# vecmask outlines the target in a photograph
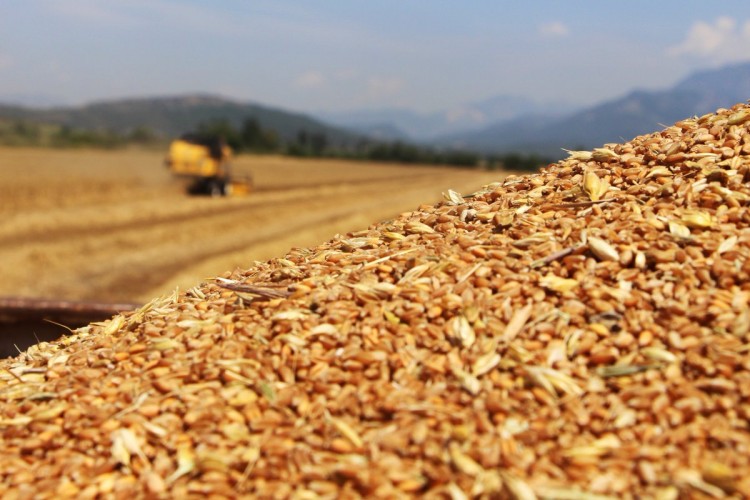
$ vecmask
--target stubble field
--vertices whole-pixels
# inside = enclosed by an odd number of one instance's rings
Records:
[[[0,148],[0,296],[42,297],[75,300],[143,302],[178,288],[183,289],[238,267],[249,267],[254,261],[283,256],[292,247],[316,246],[340,233],[365,229],[368,225],[417,208],[420,204],[437,202],[448,188],[467,194],[504,177],[502,173],[448,168],[257,156],[238,156],[232,165],[238,174],[252,174],[256,186],[250,196],[233,198],[190,197],[162,166],[162,153],[149,151],[109,151]]]

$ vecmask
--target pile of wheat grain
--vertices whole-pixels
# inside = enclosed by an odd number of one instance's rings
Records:
[[[0,492],[11,498],[103,498],[221,496],[320,498],[395,498],[399,496],[549,498],[615,498],[748,497],[750,488],[750,107],[739,105],[625,143],[577,153],[535,175],[513,177],[467,197],[449,190],[444,203],[428,206],[313,248],[301,250],[152,302],[140,309],[82,329],[57,343],[42,344],[0,365]]]

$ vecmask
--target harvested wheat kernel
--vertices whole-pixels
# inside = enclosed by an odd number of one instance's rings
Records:
[[[658,133],[571,156],[532,175],[510,178],[466,197],[448,190],[443,202],[275,259],[154,301],[139,309],[81,329],[60,341],[38,345],[0,364],[0,495],[4,498],[185,498],[189,497],[392,498],[750,498],[750,106],[739,105],[698,118],[686,119]]]

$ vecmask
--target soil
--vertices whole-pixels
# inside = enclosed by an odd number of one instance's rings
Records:
[[[0,148],[0,296],[41,297],[72,300],[143,302],[233,270],[250,266],[254,261],[283,256],[290,248],[317,245],[337,235],[366,228],[371,224],[441,199],[441,193],[450,189],[466,194],[505,177],[503,173],[429,166],[413,166],[262,156],[238,156],[233,163],[235,173],[253,175],[254,191],[245,197],[219,198],[188,196],[184,185],[172,178],[163,166],[163,152],[136,150],[112,151]]]

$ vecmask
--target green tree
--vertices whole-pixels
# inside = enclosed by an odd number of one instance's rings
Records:
[[[145,126],[139,126],[130,131],[126,138],[127,142],[144,145],[149,144],[156,142],[158,138],[156,133],[150,128]]]
[[[312,155],[317,156],[322,156],[326,150],[328,143],[328,139],[325,133],[320,132],[310,134],[310,144],[309,148]]]
[[[31,123],[24,120],[16,120],[13,125],[13,133],[23,140],[30,142],[34,142],[38,140],[40,136],[39,126]]]
[[[243,151],[244,150],[259,152],[267,152],[274,151],[279,149],[279,141],[278,136],[275,131],[271,130],[263,129],[258,122],[258,121],[252,118],[247,118],[243,123],[239,135]]]
[[[227,119],[215,119],[201,123],[197,128],[199,133],[203,135],[217,137],[222,139],[234,150],[242,150],[242,142],[240,134],[234,126]]]
[[[310,156],[312,153],[312,135],[306,130],[302,129],[297,132],[296,140],[287,146],[287,153],[293,156]]]
[[[52,137],[52,145],[59,147],[93,147],[114,148],[122,145],[124,141],[120,135],[111,130],[91,130],[75,128],[67,125],[62,125]]]

